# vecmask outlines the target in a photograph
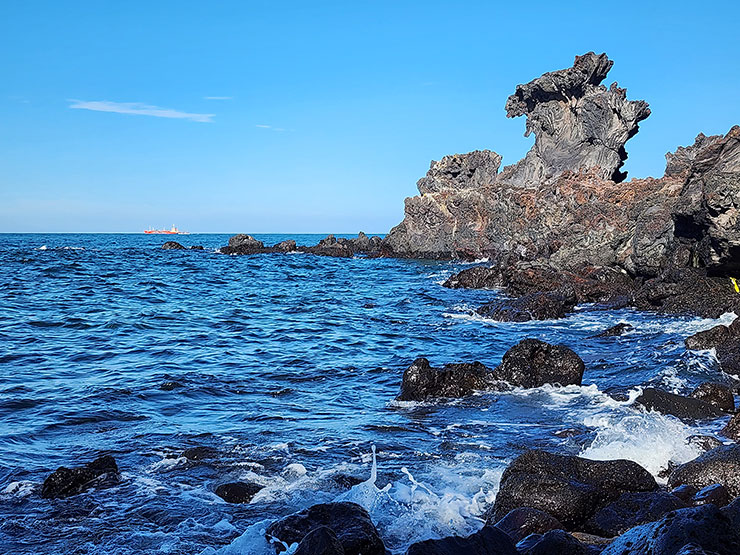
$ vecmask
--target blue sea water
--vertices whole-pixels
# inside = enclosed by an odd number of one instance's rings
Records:
[[[687,438],[695,433],[716,433],[723,421],[696,426],[630,406],[639,386],[650,384],[685,393],[701,381],[724,379],[711,352],[686,352],[683,338],[718,321],[581,307],[569,318],[545,322],[497,323],[475,316],[471,310],[501,293],[445,289],[441,281],[466,266],[459,263],[367,258],[337,259],[297,253],[231,257],[216,252],[228,235],[191,235],[177,238],[186,245],[204,245],[204,251],[164,251],[160,247],[167,237],[130,234],[0,235],[0,552],[19,554],[54,553],[270,553],[261,533],[264,522],[320,502],[346,498],[366,505],[392,553],[401,553],[413,541],[476,530],[494,497],[504,465],[528,447],[601,458],[631,458],[658,475],[671,461],[681,463],[699,454]],[[480,394],[461,400],[427,404],[395,402],[404,369],[419,355],[436,364],[477,360],[494,367],[508,348],[527,336],[571,346],[586,362],[584,385]],[[120,484],[58,501],[41,499],[38,491],[45,477],[59,466],[82,465],[103,453],[113,454],[122,473]],[[218,484],[242,479],[265,486],[248,505],[226,504],[212,492]],[[216,459],[194,462],[181,456],[186,447],[207,446],[219,450]],[[593,339],[595,333],[618,322],[630,322],[636,329],[621,337]],[[315,244],[321,236],[290,236],[302,244]],[[258,238],[270,244],[290,237],[266,234]],[[370,481],[373,447],[377,458],[377,478]],[[628,401],[614,401],[607,392],[626,392]],[[348,476],[367,481],[349,490]]]

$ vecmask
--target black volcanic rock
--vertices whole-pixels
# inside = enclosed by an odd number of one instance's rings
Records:
[[[435,540],[428,540],[412,544],[406,551],[406,555],[518,555],[515,546],[507,534],[493,526],[484,526],[481,530],[467,537],[461,537],[453,536]]]
[[[585,367],[583,362],[577,354],[567,347],[560,345],[552,345],[536,339],[525,339],[507,351],[504,356],[501,364],[494,371],[495,377],[514,386],[528,388],[539,387],[545,384],[580,385]]]
[[[740,496],[740,445],[723,445],[707,452],[696,458],[677,467],[671,474],[668,481],[671,486],[688,485],[699,489],[716,484],[722,484],[732,497]]]
[[[632,330],[633,326],[627,323],[620,323],[610,327],[595,335],[591,337],[596,338],[600,338],[613,337],[620,336],[627,332]]]
[[[300,543],[293,555],[345,555],[345,551],[333,530],[326,526],[321,526],[313,530],[306,535]]]
[[[617,536],[638,525],[657,520],[667,513],[687,506],[686,502],[669,493],[658,491],[650,492],[629,492],[622,495],[616,500],[599,510],[586,524],[587,529],[597,535],[607,537]]]
[[[531,534],[543,534],[551,530],[562,529],[563,525],[554,517],[540,510],[528,507],[521,507],[511,511],[494,524],[495,527],[507,533],[512,540],[517,543]],[[491,514],[488,514],[487,523],[491,524],[490,520]]]
[[[483,390],[489,387],[494,380],[492,370],[479,362],[469,363],[447,364],[442,369],[432,367],[427,359],[419,358],[404,372],[400,393],[396,399],[402,401],[422,401],[433,398],[445,397],[450,398],[459,398],[469,395],[477,390]]]
[[[730,518],[714,505],[708,504],[703,506],[681,509],[668,513],[658,521],[636,527],[617,538],[602,551],[601,555],[673,555],[695,553],[703,553],[721,555],[735,555],[740,552],[740,534]]]
[[[271,524],[266,530],[266,534],[276,538],[288,545],[295,543],[300,543],[314,530],[321,527],[328,527],[334,532],[346,555],[385,555],[386,551],[383,542],[380,537],[366,510],[358,504],[346,502],[337,502],[315,505],[300,512],[288,516]],[[285,548],[280,544],[275,544],[279,553]]]
[[[181,244],[175,241],[168,241],[163,244],[161,248],[164,250],[186,250],[186,247],[185,247]]]
[[[690,394],[690,397],[702,400],[713,405],[722,411],[727,412],[734,412],[735,408],[734,397],[729,387],[721,384],[710,382],[703,382]]]
[[[592,551],[573,536],[563,530],[551,530],[542,535],[538,534],[534,534],[528,537],[517,544],[517,550],[520,555],[589,555]]]
[[[41,491],[41,497],[46,498],[64,498],[81,493],[92,487],[104,485],[117,481],[119,474],[117,464],[112,456],[106,455],[99,458],[84,466],[73,468],[60,467],[45,479]]]
[[[476,312],[484,317],[498,321],[509,322],[520,322],[532,320],[542,320],[562,318],[572,311],[576,303],[576,298],[573,291],[557,291],[555,292],[541,292],[529,294],[515,299],[509,299],[497,300],[480,307]]]
[[[571,456],[554,454],[538,450],[530,450],[516,458],[504,471],[493,509],[493,519],[500,519],[514,509],[522,507],[530,507],[546,512],[560,521],[569,531],[582,526],[602,507],[617,499],[626,492],[652,491],[657,489],[657,484],[649,472],[636,463],[625,460],[597,461]]]
[[[638,398],[635,400],[635,404],[643,407],[648,410],[653,410],[665,414],[669,414],[684,419],[704,419],[717,417],[722,415],[721,410],[714,405],[708,402],[698,398],[686,397],[661,390],[653,388],[645,388]]]
[[[244,482],[232,482],[219,485],[215,490],[215,493],[225,501],[229,503],[246,503],[250,502],[254,495],[260,491],[262,487],[255,484]]]

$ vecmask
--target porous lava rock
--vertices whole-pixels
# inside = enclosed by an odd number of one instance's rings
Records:
[[[716,484],[720,484],[724,486],[732,497],[740,496],[740,445],[734,444],[720,446],[703,454],[696,458],[677,467],[671,474],[668,481],[672,488],[685,484],[699,489]]]
[[[494,372],[496,378],[517,387],[530,388],[539,387],[545,384],[574,385],[581,385],[585,365],[580,357],[569,348],[563,345],[554,345],[535,339],[525,339],[507,351],[504,356],[501,363]]]
[[[225,501],[229,503],[249,503],[257,492],[258,493],[262,488],[261,486],[251,483],[238,481],[240,482],[232,482],[219,485],[215,490],[216,495],[217,495]]]
[[[722,415],[722,411],[715,405],[699,398],[681,396],[670,392],[650,387],[644,389],[640,395],[635,399],[635,405],[642,406],[647,410],[651,410],[689,420],[714,418]]]
[[[426,358],[418,358],[406,370],[403,375],[400,394],[396,397],[399,401],[422,401],[439,397],[458,398],[469,395],[475,391],[487,389],[494,381],[492,370],[479,362],[447,364],[442,368],[433,368]]]
[[[104,455],[83,466],[74,468],[60,467],[45,479],[41,489],[41,498],[65,498],[81,493],[92,487],[97,487],[111,484],[118,480],[119,472],[115,459],[109,455]]]
[[[346,555],[385,555],[386,551],[383,543],[368,513],[362,506],[348,502],[336,502],[314,505],[304,510],[286,517],[271,524],[266,531],[267,536],[276,538],[288,545],[302,542],[309,533],[320,527],[328,527],[334,532]],[[275,545],[278,552],[282,552],[285,548],[277,542]]]
[[[406,555],[518,555],[514,544],[507,534],[493,526],[484,526],[481,530],[467,537],[452,536],[434,540],[428,540],[412,544],[406,551]]]
[[[535,508],[550,514],[561,522],[567,530],[579,529],[602,507],[617,499],[626,492],[654,491],[658,486],[650,473],[635,462],[624,460],[596,461],[573,456],[555,454],[540,450],[530,450],[517,457],[505,470],[500,481],[500,489],[494,502],[493,519],[500,519],[516,508],[525,507]]]

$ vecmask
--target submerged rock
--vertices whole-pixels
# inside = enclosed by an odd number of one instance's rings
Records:
[[[700,489],[715,484],[720,484],[724,486],[732,497],[740,496],[740,445],[723,445],[705,453],[693,460],[678,466],[671,474],[668,481],[672,487],[686,484]]]
[[[83,492],[90,488],[117,482],[119,474],[117,465],[114,458],[109,455],[105,455],[84,466],[74,468],[60,467],[45,479],[41,491],[41,497],[46,498],[63,498],[72,496]]]
[[[714,405],[701,399],[681,396],[665,391],[653,388],[645,388],[641,394],[635,401],[635,405],[641,406],[648,410],[653,410],[665,414],[669,414],[684,419],[704,419],[717,417],[722,415],[722,412]]]
[[[711,349],[727,341],[731,337],[729,327],[724,325],[719,325],[707,330],[698,332],[689,337],[685,340],[685,344],[688,349],[697,350]]]
[[[606,329],[599,333],[591,337],[600,338],[620,336],[627,332],[632,330],[633,326],[627,323],[619,323]]]
[[[588,530],[600,536],[611,537],[617,536],[638,525],[657,520],[667,513],[687,506],[686,502],[672,494],[659,491],[649,492],[629,492],[622,495],[616,500],[599,510],[585,525]]]
[[[481,530],[467,537],[452,536],[436,540],[428,540],[412,544],[406,551],[406,555],[518,555],[514,544],[507,534],[493,526],[484,526]]]
[[[301,543],[309,533],[320,527],[328,527],[334,532],[346,555],[386,555],[385,547],[367,511],[358,504],[346,502],[336,502],[316,505],[297,513],[288,516],[270,525],[266,530],[266,534],[276,538],[288,545],[295,543]],[[279,553],[285,548],[279,544],[275,544]]]
[[[218,450],[212,447],[206,446],[197,446],[190,448],[186,449],[181,455],[191,461],[199,461],[204,460],[213,459],[218,457]]]
[[[262,487],[252,483],[242,482],[234,482],[230,483],[222,484],[215,489],[215,493],[225,501],[229,503],[249,503],[257,492],[261,491]]]
[[[558,455],[538,450],[530,450],[519,456],[507,467],[502,476],[499,491],[495,500],[493,511],[493,519],[502,518],[513,509],[524,507],[536,508],[551,515],[560,521],[568,530],[577,529],[587,522],[599,509],[627,492],[654,491],[658,486],[649,472],[636,463],[626,460],[594,461],[574,456]]]
[[[396,399],[402,401],[422,401],[432,398],[446,397],[451,398],[458,398],[466,396],[478,390],[483,390],[490,386],[493,381],[493,372],[487,367],[479,362],[469,363],[448,364],[441,368],[433,368],[427,359],[419,358],[404,372],[400,393]]]
[[[507,351],[503,358],[501,365],[494,370],[495,377],[514,386],[528,388],[539,387],[545,384],[576,385],[581,385],[585,365],[578,355],[570,349],[562,345],[552,345],[536,339],[525,339]]]
[[[658,521],[636,527],[617,538],[602,551],[602,555],[675,555],[679,553],[697,553],[696,548],[720,555],[734,555],[740,552],[740,535],[730,519],[711,503],[698,507],[686,508],[668,513]]]
[[[237,234],[230,238],[227,246],[221,248],[220,251],[225,254],[255,254],[263,252],[265,249],[264,243],[247,234]]]

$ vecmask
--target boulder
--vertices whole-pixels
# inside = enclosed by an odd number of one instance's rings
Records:
[[[682,396],[650,387],[644,389],[640,395],[635,401],[635,405],[644,407],[645,409],[675,416],[682,419],[692,420],[714,418],[722,415],[722,412],[714,405],[703,400],[695,398]]]
[[[403,376],[400,393],[396,399],[400,401],[422,401],[439,397],[456,398],[464,397],[478,390],[487,389],[493,382],[493,372],[487,367],[479,362],[467,363],[447,364],[442,369],[432,367],[426,358],[418,358],[406,370]]]
[[[733,376],[740,375],[740,339],[733,338],[733,339],[717,346],[715,350],[717,359],[722,370],[724,372]]]
[[[265,247],[263,242],[256,239],[250,235],[244,234],[237,234],[230,238],[227,246],[221,247],[220,251],[224,254],[255,254],[265,252]]]
[[[290,240],[285,240],[278,243],[274,245],[275,249],[282,252],[292,252],[296,251],[297,245],[295,240],[289,239]]]
[[[477,313],[487,318],[504,322],[520,322],[532,320],[545,320],[562,318],[572,311],[576,303],[576,298],[572,291],[564,291],[562,292],[541,292],[528,294],[515,299],[506,299],[494,301],[486,304],[477,309]]]
[[[671,474],[668,481],[672,487],[686,484],[700,489],[715,484],[722,484],[733,498],[740,495],[740,445],[723,445],[705,453],[693,460],[678,466]]]
[[[686,338],[685,343],[687,349],[694,350],[703,350],[713,348],[727,341],[730,337],[730,332],[728,326],[723,325],[719,325],[710,329],[698,332]]]
[[[45,479],[41,489],[41,498],[64,498],[79,494],[93,487],[108,485],[117,482],[119,475],[118,468],[114,458],[106,454],[83,466],[74,468],[60,467]]]
[[[267,536],[271,536],[278,539],[288,545],[302,542],[309,533],[320,527],[328,527],[334,532],[346,555],[385,555],[386,551],[382,541],[366,510],[358,504],[346,502],[338,502],[315,505],[300,512],[288,516],[270,525],[266,531]],[[275,544],[278,552],[284,551],[284,547],[279,544]]]
[[[627,323],[619,323],[606,329],[599,333],[591,337],[600,338],[620,336],[627,332],[632,330],[633,326]]]
[[[720,434],[731,439],[735,441],[740,441],[740,413],[735,413],[731,418],[725,426],[720,432]]]
[[[511,511],[501,519],[495,523],[495,527],[507,533],[513,542],[517,543],[531,534],[543,534],[551,530],[562,529],[563,525],[554,517],[540,510],[528,507],[521,507]]]
[[[175,241],[168,241],[163,244],[161,248],[164,250],[186,250],[186,247],[179,243]]]
[[[232,483],[221,484],[215,489],[215,493],[225,501],[229,503],[249,503],[257,492],[261,491],[262,487],[252,483],[242,482],[230,482]]]
[[[580,385],[585,367],[584,363],[577,354],[567,347],[562,345],[552,345],[536,339],[525,339],[507,351],[504,356],[501,363],[494,371],[495,377],[516,387],[532,388],[541,386],[545,384]]]
[[[622,495],[616,500],[597,511],[586,524],[586,529],[599,536],[610,537],[617,536],[638,525],[657,520],[667,513],[687,506],[686,502],[669,493],[657,491],[649,492],[629,492]]]
[[[412,544],[406,551],[406,555],[518,555],[514,544],[507,534],[495,527],[487,525],[477,532],[467,537],[453,536],[435,540],[428,540]]]
[[[541,510],[551,515],[561,522],[568,531],[583,526],[600,508],[617,499],[626,492],[654,491],[658,486],[649,472],[636,463],[625,460],[596,461],[573,456],[558,455],[538,450],[530,450],[516,458],[504,471],[493,509],[493,519],[500,519],[516,508],[529,507]]]
[[[293,555],[345,555],[345,551],[333,530],[326,526],[321,526],[313,530],[307,534],[300,543]]]
[[[698,507],[685,508],[668,513],[658,521],[636,527],[618,537],[602,551],[602,555],[675,555],[680,552],[687,553],[697,553],[696,548],[720,555],[734,555],[740,552],[740,535],[730,519],[721,512],[719,508],[711,504]]]
[[[692,504],[696,506],[711,503],[718,507],[723,507],[729,504],[730,500],[729,494],[724,486],[720,484],[715,484],[703,488],[695,494],[692,500]]]
[[[709,382],[704,382],[697,387],[690,395],[690,397],[704,401],[711,404],[720,410],[726,412],[734,412],[735,408],[734,397],[729,387],[721,384]]]
[[[562,530],[552,530],[542,534],[533,534],[517,544],[517,550],[520,555],[587,555],[591,552],[588,548],[572,535]]]

